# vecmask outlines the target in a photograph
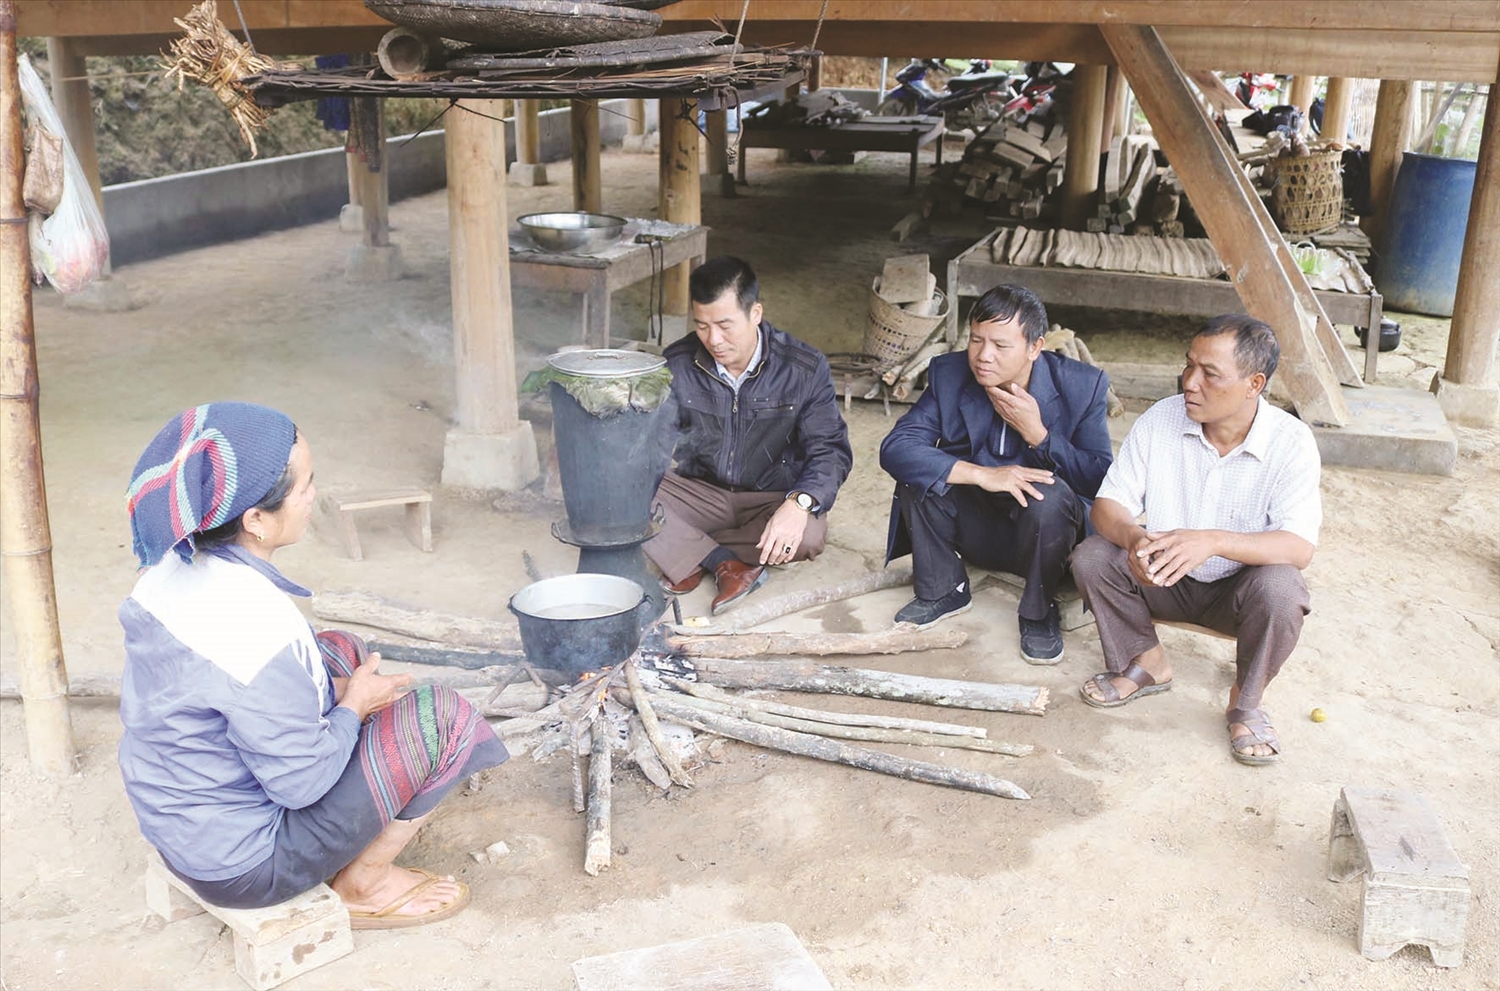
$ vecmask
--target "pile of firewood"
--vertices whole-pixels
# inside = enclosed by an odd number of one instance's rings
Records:
[[[946,184],[961,191],[961,199],[982,204],[990,217],[1013,217],[1024,220],[1058,218],[1056,197],[1049,199],[1062,183],[1067,143],[1066,129],[1061,115],[1054,114],[1047,118],[1033,118],[1024,124],[1002,122],[993,126],[969,143],[961,161],[941,168],[936,181],[937,186]]]
[[[1182,186],[1172,169],[1158,165],[1156,141],[1149,136],[1129,135],[1112,139],[1106,159],[1096,216],[1086,220],[1086,231],[1138,235],[1155,235],[1179,238],[1185,235],[1186,224],[1180,217],[1186,204]]]

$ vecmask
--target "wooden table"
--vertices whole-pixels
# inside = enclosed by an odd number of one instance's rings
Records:
[[[582,297],[582,341],[604,349],[610,346],[610,306],[613,292],[660,274],[685,261],[700,264],[705,258],[708,227],[670,224],[657,220],[631,219],[617,244],[588,255],[541,251],[532,247],[529,237],[518,226],[510,231],[510,267],[513,286],[549,291],[567,291]],[[660,249],[635,241],[636,236],[660,236]],[[648,334],[652,344],[661,344],[659,332],[654,329]]]
[[[1228,280],[1212,280],[1063,267],[1041,267],[1001,265],[990,260],[994,231],[948,263],[947,284],[950,311],[947,335],[951,344],[958,341],[959,296],[978,296],[997,284],[1020,284],[1034,291],[1046,304],[1133,310],[1159,314],[1208,316],[1246,312],[1237,292]],[[1375,381],[1380,322],[1383,314],[1383,297],[1377,292],[1362,294],[1322,290],[1312,290],[1332,323],[1371,328],[1366,334],[1371,346],[1367,348],[1364,377],[1366,383]]]
[[[754,147],[790,150],[879,151],[906,152],[910,154],[909,191],[915,191],[919,150],[929,144],[936,142],[935,163],[942,164],[942,138],[945,133],[943,118],[934,116],[910,117],[869,117],[828,127],[782,126],[759,125],[749,118],[741,125],[738,161],[738,182],[746,183],[746,162],[745,149]]]

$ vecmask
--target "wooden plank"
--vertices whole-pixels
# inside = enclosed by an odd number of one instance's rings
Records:
[[[621,991],[648,987],[668,991],[726,991],[730,989],[761,988],[770,991],[821,991],[832,988],[826,977],[789,927],[782,923],[767,923],[657,946],[584,958],[571,965],[577,991]]]
[[[1173,165],[1250,314],[1275,327],[1283,353],[1282,376],[1302,419],[1342,427],[1350,416],[1333,366],[1318,337],[1316,318],[1304,309],[1285,269],[1277,258],[1278,235],[1274,244],[1265,231],[1270,219],[1258,197],[1247,196],[1241,183],[1248,181],[1207,119],[1159,34],[1150,27],[1106,25],[1100,28],[1121,64],[1163,150]]]

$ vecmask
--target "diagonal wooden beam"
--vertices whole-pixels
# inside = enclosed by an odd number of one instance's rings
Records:
[[[1306,421],[1341,426],[1349,421],[1349,412],[1339,388],[1339,378],[1318,334],[1317,312],[1302,305],[1286,265],[1292,260],[1259,199],[1248,191],[1248,180],[1205,115],[1185,76],[1153,27],[1113,24],[1099,27],[1135,93],[1161,147],[1182,182],[1248,313],[1274,327],[1283,353],[1281,376],[1300,416]],[[1292,266],[1309,299],[1312,295],[1299,269]]]

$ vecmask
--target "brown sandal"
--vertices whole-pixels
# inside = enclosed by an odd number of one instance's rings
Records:
[[[1090,680],[1099,691],[1102,698],[1095,698],[1086,691],[1087,682],[1080,689],[1080,694],[1085,702],[1094,707],[1109,708],[1122,706],[1138,698],[1171,690],[1172,679],[1158,683],[1152,675],[1138,664],[1133,662],[1122,672],[1102,672],[1093,676]],[[1110,679],[1123,677],[1137,685],[1136,690],[1127,695],[1121,696]]]
[[[470,900],[470,889],[464,882],[456,882],[460,890],[454,899],[428,912],[418,915],[396,915],[399,910],[425,891],[441,881],[453,879],[440,876],[419,868],[408,868],[424,875],[424,879],[416,884],[383,908],[375,912],[349,911],[351,929],[360,930],[405,928],[419,926],[451,917],[467,906]]]
[[[1245,709],[1236,707],[1229,710],[1226,717],[1228,726],[1238,723],[1244,726],[1245,732],[1232,738],[1230,742],[1232,756],[1243,765],[1263,765],[1280,762],[1280,750],[1279,739],[1265,712],[1261,708]],[[1266,745],[1272,747],[1273,753],[1269,755],[1245,754],[1241,750],[1256,745]]]

